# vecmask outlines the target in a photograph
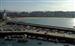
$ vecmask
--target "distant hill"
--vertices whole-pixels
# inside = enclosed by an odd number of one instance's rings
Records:
[[[73,11],[69,12],[71,11],[68,12],[67,10],[66,12],[62,11],[44,11],[46,12],[42,11],[38,11],[28,12],[23,11],[25,12],[7,12],[7,16],[12,17],[66,17],[75,18],[75,12]],[[1,12],[0,11],[0,13],[1,13]]]

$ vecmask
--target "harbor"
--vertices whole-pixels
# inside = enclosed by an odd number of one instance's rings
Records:
[[[75,46],[75,0],[0,0],[0,46]]]
[[[5,12],[4,11],[3,17],[3,19],[2,17],[0,24],[1,22],[0,27],[0,39],[3,39],[3,41],[14,41],[14,40],[19,43],[25,43],[30,42],[28,41],[32,39],[33,40],[38,40],[46,42],[55,43],[56,44],[58,43],[63,44],[67,44],[63,46],[69,46],[69,44],[74,45],[75,45],[75,28],[62,27],[58,26],[45,25],[39,24],[27,23],[19,21],[18,22],[16,21],[8,21],[12,19],[10,18],[9,20],[9,17],[7,17]],[[40,42],[37,44],[41,45],[43,43]],[[2,42],[0,43],[4,44],[6,43]]]
[[[8,22],[6,26],[0,27],[0,29],[1,31],[0,31],[0,37],[4,38],[5,39],[5,37],[7,37],[7,39],[10,39],[10,38],[13,39],[13,38],[18,38],[19,39],[19,38],[23,38],[26,37],[26,38],[31,38],[31,39],[39,39],[39,40],[44,40],[44,41],[52,41],[52,42],[58,42],[58,43],[70,43],[70,44],[74,44],[75,43],[75,32],[74,29],[68,29],[68,28],[63,29],[63,28],[54,28],[52,27],[50,28],[50,26],[48,27],[44,25],[44,26],[39,25],[37,26],[37,24],[35,25],[35,24],[34,25],[28,24],[26,23],[26,24],[24,23],[24,24],[21,23],[19,24],[19,23],[13,23],[13,22],[9,22],[9,23]],[[25,24],[25,25],[24,25]],[[16,36],[16,37],[15,37]]]

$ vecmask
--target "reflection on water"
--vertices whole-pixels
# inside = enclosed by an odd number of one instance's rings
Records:
[[[45,17],[40,18],[42,17],[26,17],[24,18],[16,18],[17,21],[20,21],[30,23],[40,24],[47,25],[57,26],[64,27],[68,27],[73,28],[74,25],[75,27],[75,18],[53,18],[47,17],[49,18]]]

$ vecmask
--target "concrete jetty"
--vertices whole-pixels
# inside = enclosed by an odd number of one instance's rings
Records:
[[[7,25],[0,27],[0,31],[1,29],[0,33],[0,37],[10,36],[10,39],[13,35],[13,37],[17,36],[18,37],[22,35],[27,35],[26,36],[28,38],[32,38],[45,40],[50,41],[54,41],[52,40],[66,43],[73,43],[74,45],[75,41],[75,29],[71,28],[60,27],[54,26],[41,25],[37,24],[26,23],[14,22],[8,22]],[[23,36],[23,37],[24,37],[24,36]]]

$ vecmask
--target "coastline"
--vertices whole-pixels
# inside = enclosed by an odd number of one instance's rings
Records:
[[[14,18],[74,18],[72,17],[13,17]],[[11,17],[11,18],[12,18],[12,17]]]

